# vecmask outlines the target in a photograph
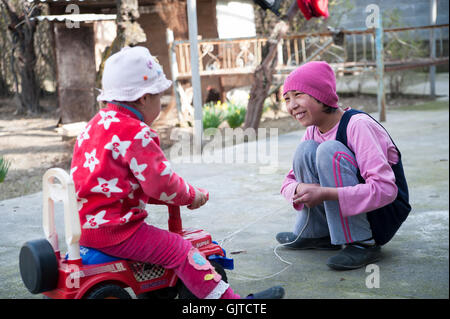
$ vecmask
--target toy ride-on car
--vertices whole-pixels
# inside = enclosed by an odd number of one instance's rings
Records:
[[[93,299],[114,298],[127,299],[132,298],[125,288],[131,288],[138,298],[195,298],[171,269],[166,269],[157,265],[122,259],[107,255],[97,250],[79,245],[81,230],[73,181],[65,171],[59,168],[52,168],[45,173],[43,179],[43,227],[46,238],[29,241],[22,246],[19,257],[20,274],[27,289],[34,294],[42,293],[48,298],[71,299],[89,298]],[[226,258],[226,252],[216,243],[212,241],[210,234],[203,230],[191,229],[183,229],[180,214],[180,207],[168,205],[169,218],[168,223],[169,231],[178,233],[193,244],[213,265],[224,281],[226,281],[226,274],[224,269],[233,269],[233,259]],[[55,202],[63,201],[64,212],[65,240],[68,251],[66,255],[60,253],[55,223]]]

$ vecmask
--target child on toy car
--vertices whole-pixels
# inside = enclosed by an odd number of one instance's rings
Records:
[[[80,242],[82,246],[91,247],[116,257],[160,265],[173,270],[191,292],[198,298],[222,298],[227,299],[240,298],[216,272],[212,266],[191,243],[178,234],[149,225],[143,221],[147,216],[145,204],[154,200],[177,206],[187,206],[191,209],[199,208],[207,202],[207,196],[184,180],[172,170],[159,145],[159,139],[156,133],[150,126],[161,111],[160,94],[170,87],[171,81],[167,80],[159,64],[146,47],[132,47],[127,47],[108,58],[105,64],[102,80],[103,89],[97,100],[106,102],[106,107],[102,109],[91,119],[77,139],[74,148],[71,172],[78,198],[80,220],[82,231]],[[285,291],[280,287],[275,287],[250,296],[257,298],[281,298]]]

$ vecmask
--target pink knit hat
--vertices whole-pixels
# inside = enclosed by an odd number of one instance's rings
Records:
[[[295,90],[310,95],[326,105],[331,107],[338,108],[338,97],[336,91],[336,83],[334,71],[332,69],[326,62],[320,61],[313,61],[305,64],[292,71],[286,79],[284,83],[283,91],[283,95],[289,91]]]

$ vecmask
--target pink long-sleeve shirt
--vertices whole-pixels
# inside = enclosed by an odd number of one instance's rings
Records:
[[[349,148],[355,154],[357,165],[360,171],[361,176],[365,179],[366,183],[353,186],[338,187],[338,197],[339,205],[342,215],[346,217],[368,212],[384,206],[394,201],[397,195],[398,190],[395,182],[395,176],[391,166],[397,163],[399,159],[398,153],[387,132],[375,121],[365,114],[358,114],[351,117],[347,127],[347,143]],[[339,123],[329,131],[323,134],[318,129],[313,126],[308,127],[301,141],[308,140],[313,140],[320,143],[330,140],[335,140]],[[296,188],[300,181],[296,181],[292,168],[284,179],[281,190],[281,194],[290,202],[292,203]],[[297,211],[303,209],[303,204],[292,204]]]

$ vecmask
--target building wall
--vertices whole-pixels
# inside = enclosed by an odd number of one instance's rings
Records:
[[[217,0],[217,20],[218,38],[225,38],[252,37],[256,36],[255,20],[254,17],[253,2],[249,0],[242,0],[238,1],[230,0]]]
[[[172,78],[168,53],[169,49],[166,38],[166,33],[167,27],[173,31],[175,40],[187,40],[189,37],[186,5],[186,1],[162,1],[151,7],[140,7],[141,14],[138,21],[144,30],[147,36],[147,40],[144,46],[148,47],[151,53],[157,57],[163,68],[168,78]],[[197,13],[198,35],[204,38],[217,38],[216,4],[216,0],[197,0]]]

